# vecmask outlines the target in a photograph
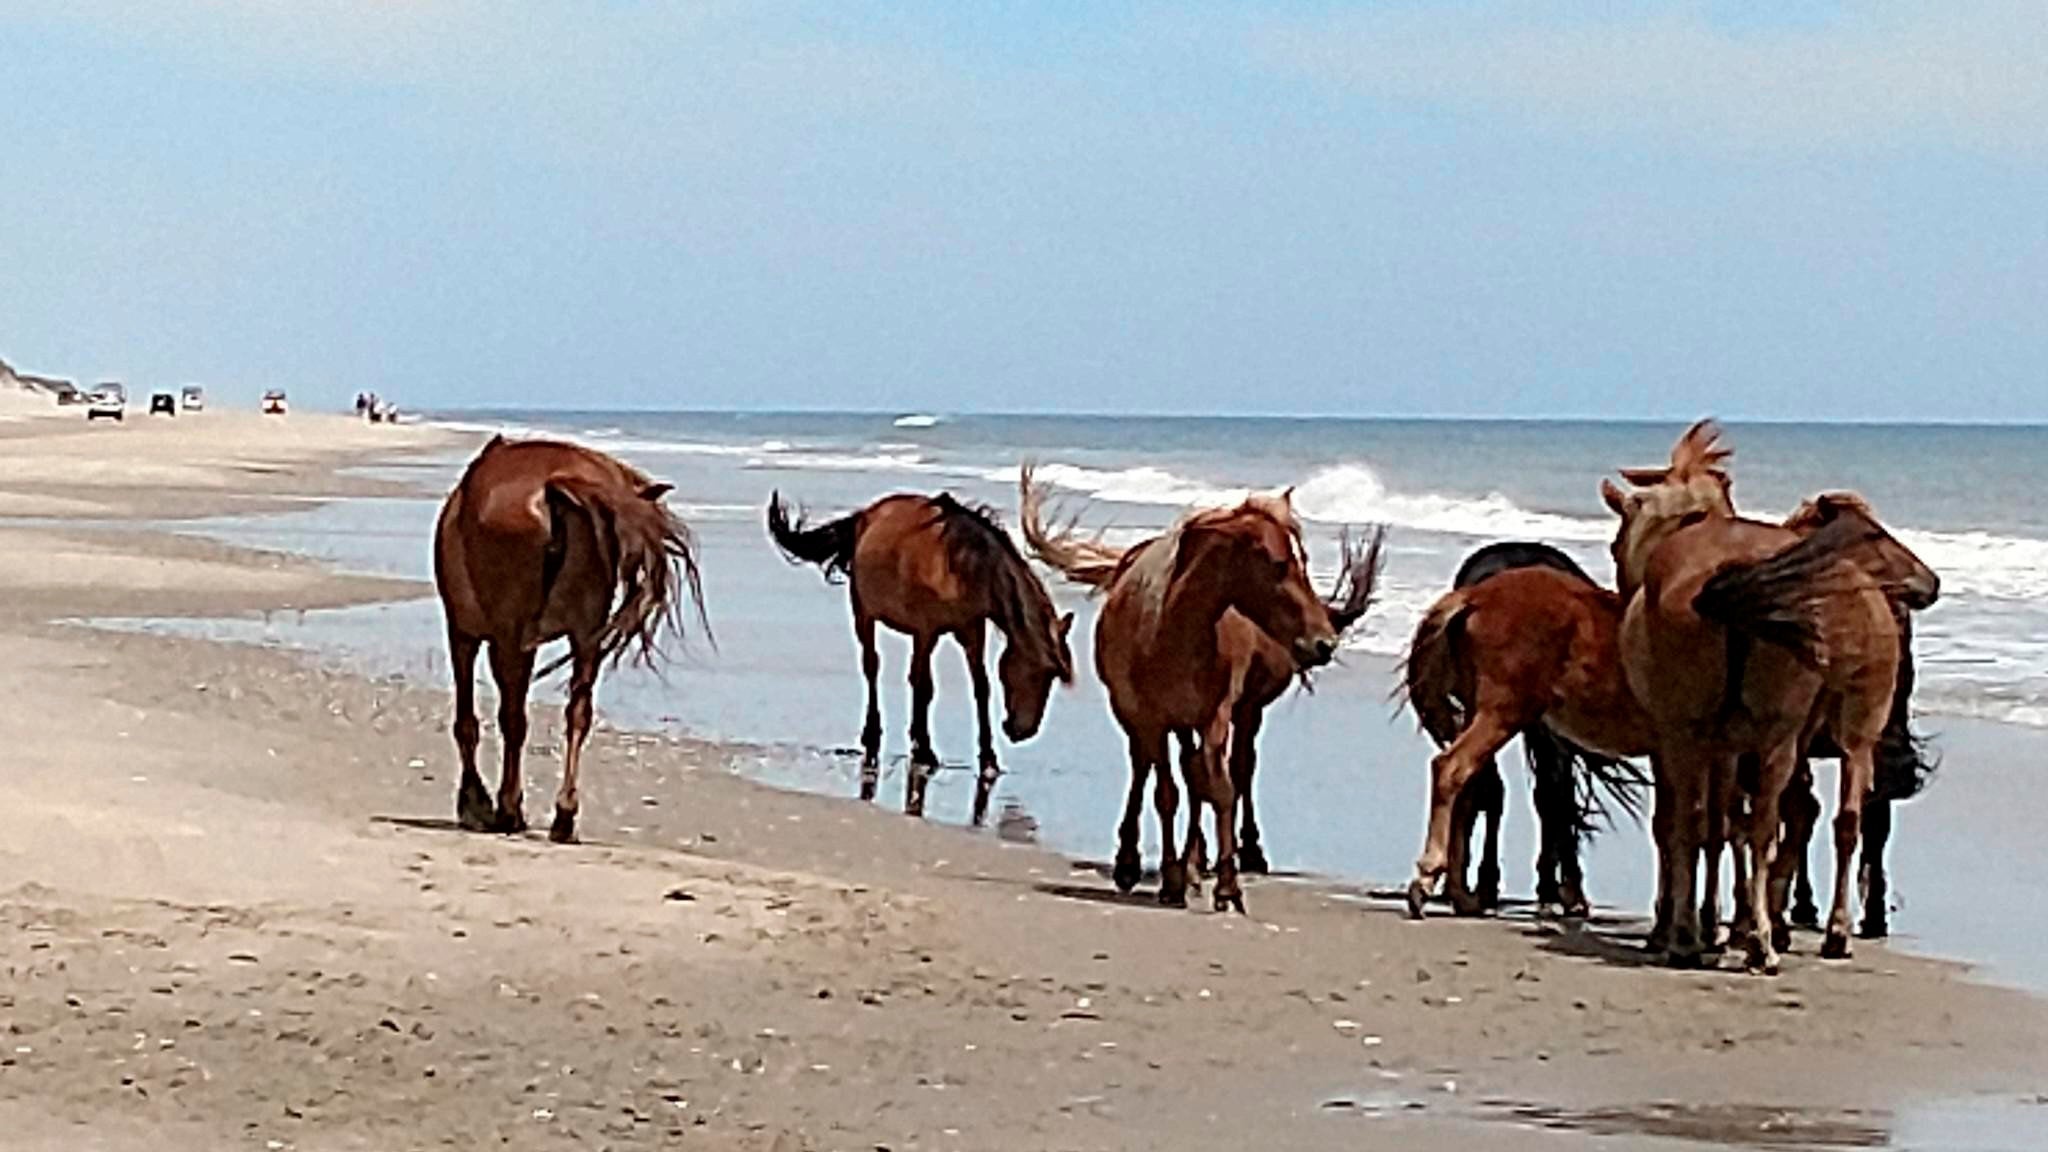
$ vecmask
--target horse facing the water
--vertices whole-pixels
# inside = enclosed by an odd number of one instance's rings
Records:
[[[979,722],[979,770],[972,820],[977,827],[985,821],[990,792],[1000,772],[989,719],[990,686],[985,661],[986,627],[992,622],[1006,639],[997,667],[1005,703],[1004,735],[1014,743],[1032,738],[1040,727],[1053,684],[1073,682],[1073,668],[1068,639],[1073,614],[1059,615],[1046,589],[991,512],[950,496],[891,495],[847,516],[811,527],[790,512],[775,492],[767,508],[767,524],[773,542],[791,562],[818,565],[829,578],[846,578],[867,688],[867,710],[862,736],[862,800],[873,800],[878,784],[882,731],[877,682],[880,660],[876,645],[877,623],[911,636],[911,770],[906,792],[905,812],[921,817],[929,774],[939,765],[930,741],[928,717],[934,686],[930,660],[940,638],[951,635],[963,649],[972,680]]]
[[[562,773],[550,838],[559,843],[574,842],[580,754],[592,720],[594,687],[601,667],[629,656],[652,665],[663,632],[681,632],[680,601],[686,592],[708,634],[692,540],[687,529],[660,501],[670,489],[608,455],[574,444],[540,440],[513,443],[498,435],[474,459],[442,507],[435,534],[434,570],[447,625],[457,701],[453,734],[463,766],[457,801],[458,824],[467,830],[515,833],[525,830],[520,763],[527,729],[526,703],[539,647],[555,639],[568,639],[570,652],[540,673],[544,675],[566,661],[571,668]],[[486,643],[498,691],[503,768],[495,806],[475,764],[480,735],[474,700],[475,660]]]

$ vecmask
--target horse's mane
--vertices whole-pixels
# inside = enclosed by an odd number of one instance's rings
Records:
[[[1129,580],[1139,611],[1143,634],[1149,637],[1159,620],[1180,567],[1180,546],[1188,529],[1226,522],[1246,514],[1271,518],[1286,530],[1305,572],[1307,567],[1301,525],[1286,497],[1254,493],[1236,505],[1200,510],[1184,515],[1158,537],[1126,552],[1120,565],[1117,581]]]
[[[968,584],[988,589],[993,620],[1013,645],[1044,666],[1059,667],[1063,664],[1051,639],[1056,627],[1054,605],[996,513],[989,505],[966,503],[946,492],[930,498],[949,566]]]

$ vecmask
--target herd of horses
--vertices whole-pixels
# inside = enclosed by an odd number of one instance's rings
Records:
[[[1818,494],[1782,524],[1742,517],[1734,510],[1728,451],[1709,420],[1687,430],[1664,467],[1625,469],[1599,487],[1618,523],[1612,551],[1619,587],[1604,588],[1559,550],[1536,542],[1498,542],[1475,551],[1417,627],[1402,671],[1406,700],[1440,752],[1430,763],[1428,829],[1407,902],[1417,918],[1438,889],[1457,915],[1481,914],[1500,903],[1498,834],[1506,792],[1496,757],[1511,739],[1521,739],[1539,822],[1538,908],[1571,917],[1590,912],[1578,855],[1585,839],[1618,811],[1640,818],[1647,799],[1657,858],[1657,899],[1648,948],[1685,967],[1736,941],[1754,970],[1776,972],[1793,924],[1819,927],[1806,865],[1820,810],[1810,759],[1838,759],[1834,886],[1821,955],[1846,957],[1859,846],[1864,936],[1886,935],[1883,859],[1892,803],[1916,793],[1933,767],[1910,726],[1911,615],[1935,602],[1939,580],[1851,493]],[[1159,900],[1180,907],[1212,870],[1214,908],[1244,910],[1240,873],[1268,869],[1252,800],[1263,711],[1325,664],[1372,604],[1386,532],[1343,538],[1337,584],[1326,597],[1314,587],[1290,491],[1187,513],[1163,533],[1120,547],[1054,513],[1028,465],[1019,472],[1019,545],[991,510],[944,495],[892,495],[841,518],[813,524],[775,493],[766,508],[769,537],[785,557],[847,584],[867,689],[860,794],[873,800],[881,766],[878,625],[909,636],[912,707],[906,811],[919,816],[936,758],[928,729],[936,646],[951,636],[968,661],[980,728],[973,822],[982,823],[1001,770],[990,718],[989,626],[1001,634],[1002,733],[1014,744],[1037,734],[1055,686],[1073,683],[1072,613],[1060,614],[1030,558],[1098,597],[1093,663],[1127,741],[1130,771],[1112,878],[1124,893],[1141,883],[1140,822],[1148,783],[1160,831]],[[550,837],[575,840],[578,767],[600,669],[624,659],[654,663],[663,632],[681,632],[686,601],[708,634],[692,535],[662,501],[669,487],[592,448],[495,437],[472,462],[442,508],[433,553],[456,679],[457,821],[469,831],[522,832],[521,754],[538,649],[565,639],[570,673],[562,772]],[[476,657],[486,649],[497,686],[504,767],[495,801],[477,771]],[[1734,898],[1724,930],[1720,904],[1725,861]],[[1486,825],[1474,880],[1471,842]],[[1213,859],[1201,816],[1213,811]]]

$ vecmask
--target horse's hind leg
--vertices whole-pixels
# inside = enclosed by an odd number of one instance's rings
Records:
[[[971,820],[974,827],[984,825],[991,792],[1001,772],[995,748],[990,717],[991,688],[985,661],[985,624],[977,621],[956,634],[965,655],[970,673],[977,711],[979,748],[977,782]]]
[[[555,804],[555,812],[549,835],[553,843],[576,843],[575,822],[579,807],[578,786],[581,754],[592,723],[594,687],[598,671],[598,654],[579,647],[573,654],[571,679],[565,716],[566,724],[562,774]]]
[[[1867,801],[1862,818],[1863,843],[1859,871],[1863,912],[1859,935],[1865,939],[1882,939],[1888,937],[1888,881],[1885,864],[1885,854],[1892,828],[1892,800],[1873,795]]]
[[[1533,726],[1522,733],[1532,778],[1532,799],[1538,820],[1539,848],[1536,896],[1539,914],[1554,909],[1567,916],[1582,916],[1587,912],[1578,852],[1581,821],[1572,761],[1548,728]]]
[[[456,806],[458,826],[469,831],[488,831],[492,824],[492,800],[487,787],[480,775],[476,764],[480,733],[475,701],[475,667],[482,641],[451,630],[449,637],[455,692],[455,712],[453,734],[461,763],[461,775]]]
[[[1150,769],[1150,760],[1137,737],[1130,739],[1130,778],[1126,804],[1119,828],[1119,846],[1112,874],[1113,880],[1119,890],[1127,893],[1134,889],[1142,878],[1139,822],[1145,788]]]
[[[929,735],[929,713],[934,693],[932,659],[936,643],[934,637],[920,634],[914,637],[909,678],[912,691],[911,746],[909,776],[906,788],[905,813],[915,817],[923,817],[926,790],[930,775],[939,766]]]
[[[1161,829],[1160,903],[1185,908],[1188,882],[1185,865],[1175,847],[1179,792],[1172,765],[1168,760],[1165,738],[1162,733],[1139,752],[1156,773],[1154,783],[1154,805]]]
[[[535,657],[533,652],[495,641],[490,647],[490,663],[499,694],[499,725],[502,744],[503,767],[491,830],[506,834],[525,832],[527,826],[523,811],[522,759],[528,728],[526,708]]]
[[[1480,910],[1498,909],[1500,900],[1501,878],[1500,855],[1500,836],[1505,814],[1506,790],[1497,759],[1490,759],[1486,768],[1468,789],[1479,788],[1476,809],[1485,819],[1486,828],[1474,892]]]
[[[1187,790],[1190,813],[1184,856],[1188,866],[1190,879],[1199,888],[1199,877],[1210,875],[1210,863],[1200,818],[1203,793],[1197,786],[1202,770],[1199,740],[1192,729],[1181,729],[1175,735],[1179,752],[1178,761],[1184,786]]]
[[[1746,830],[1750,851],[1748,883],[1750,908],[1747,965],[1753,970],[1774,976],[1779,969],[1777,920],[1782,908],[1775,906],[1770,889],[1782,828],[1780,802],[1797,770],[1800,751],[1796,739],[1767,750],[1760,761],[1758,786],[1751,796]]]
[[[1518,726],[1505,721],[1482,705],[1476,716],[1450,747],[1433,759],[1429,825],[1424,851],[1417,863],[1417,873],[1408,890],[1408,908],[1412,918],[1420,918],[1429,893],[1447,867],[1453,808],[1469,780],[1489,762]]]
[[[878,787],[883,732],[878,693],[880,658],[876,643],[875,621],[860,610],[856,601],[855,612],[855,628],[861,648],[861,657],[867,692],[865,719],[861,739],[862,748],[860,798],[864,801],[873,801]]]
[[[1836,854],[1833,901],[1821,952],[1825,959],[1847,959],[1850,954],[1850,886],[1853,865],[1860,837],[1863,811],[1874,771],[1872,746],[1867,742],[1847,751],[1841,763],[1840,794],[1834,824]]]
[[[1233,721],[1230,751],[1231,778],[1242,813],[1240,824],[1238,866],[1241,872],[1263,874],[1269,872],[1269,862],[1263,851],[1260,829],[1257,824],[1253,804],[1253,781],[1256,770],[1256,742],[1263,718],[1263,709],[1245,706],[1238,709]]]
[[[1496,761],[1490,760],[1470,779],[1453,804],[1452,833],[1448,843],[1443,894],[1457,916],[1466,917],[1479,915],[1488,908],[1485,891],[1489,875],[1489,862],[1485,852],[1498,850],[1498,810],[1503,789]],[[1472,839],[1483,817],[1488,824],[1486,850],[1481,852],[1479,868],[1479,887],[1475,890],[1469,883],[1472,866]],[[1493,862],[1490,875],[1496,901],[1498,896],[1498,864]]]

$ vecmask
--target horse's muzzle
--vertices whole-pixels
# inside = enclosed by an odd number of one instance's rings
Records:
[[[1337,649],[1337,640],[1333,637],[1304,638],[1294,644],[1294,656],[1297,663],[1304,668],[1312,668],[1321,667],[1330,663]]]

